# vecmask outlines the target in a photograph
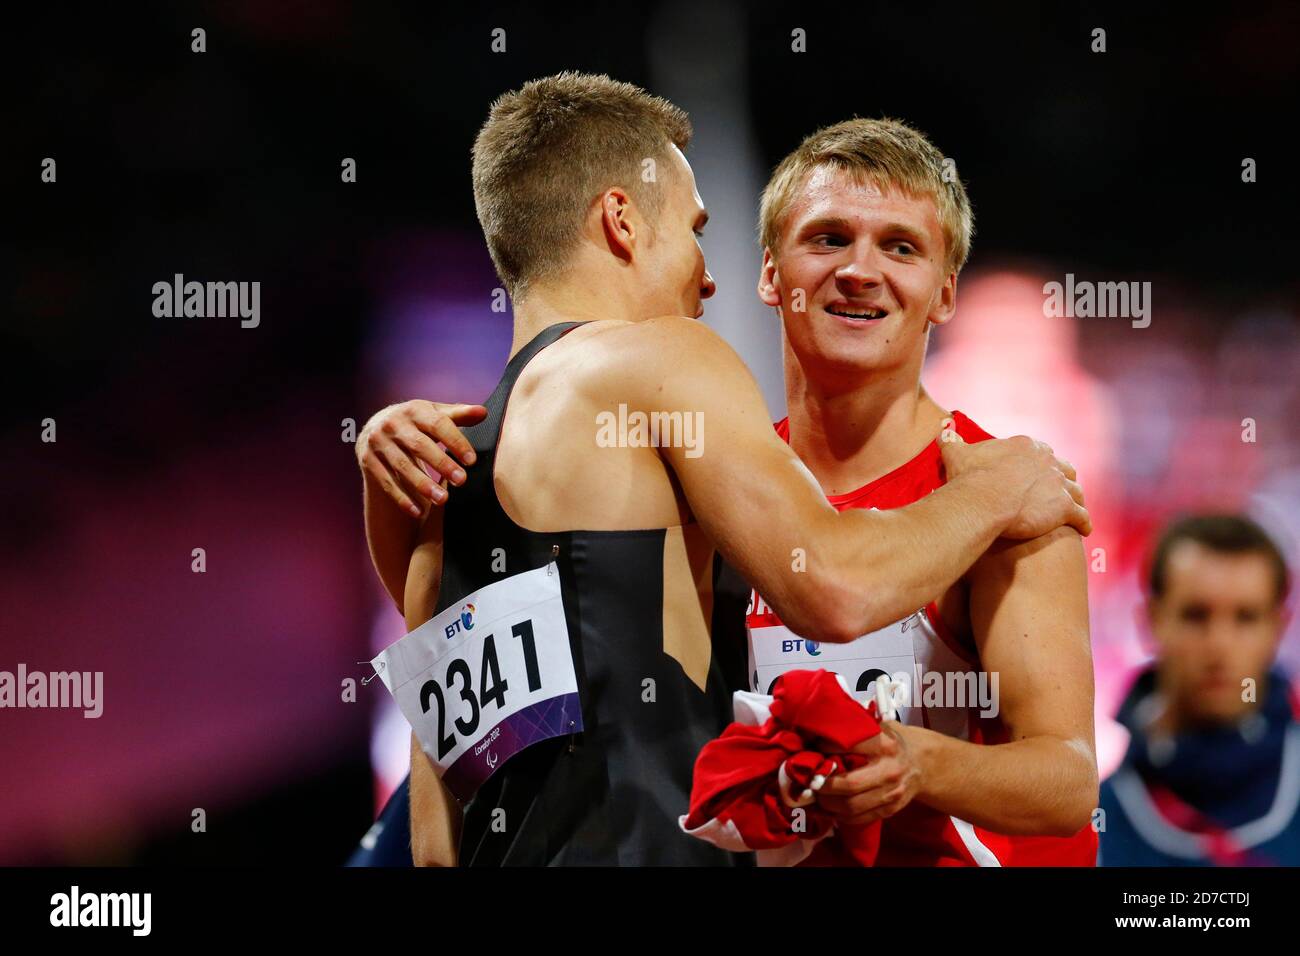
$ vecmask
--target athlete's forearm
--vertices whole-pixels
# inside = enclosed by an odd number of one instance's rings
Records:
[[[421,522],[398,505],[368,472],[363,472],[363,503],[366,538],[373,565],[385,588],[396,604],[399,613],[404,613],[404,593],[410,558],[415,547]]]
[[[411,740],[411,758],[410,789],[412,854],[417,865],[456,866],[462,817],[460,806],[447,788],[413,732]],[[408,557],[403,601],[405,622],[408,632],[413,631],[433,617],[439,599],[443,552],[442,543],[444,512],[439,506],[429,510],[415,537],[412,550]]]
[[[455,867],[458,862],[458,848],[463,815],[459,805],[442,783],[428,757],[421,749],[417,738],[412,734],[411,743],[410,808],[411,845],[413,862],[417,866]]]
[[[899,729],[921,770],[921,785],[915,799],[935,809],[981,827],[1006,834],[1070,836],[1088,823],[1099,798],[1096,765],[1084,744],[1050,736],[1036,736],[1000,745],[978,745],[919,727],[904,726]]]
[[[837,515],[843,521],[828,563],[833,567],[818,569],[834,576],[840,620],[839,639],[848,641],[911,615],[953,585],[989,547],[1015,516],[1020,504],[996,486],[996,474],[980,472],[959,477],[926,498],[903,508],[882,511],[856,510]],[[817,555],[809,553],[810,565]]]

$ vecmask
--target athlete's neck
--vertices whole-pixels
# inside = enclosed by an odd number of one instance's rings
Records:
[[[919,382],[919,360],[915,368],[907,366],[870,375],[847,386],[840,382],[831,387],[809,376],[786,343],[785,348],[785,376],[791,447],[815,476],[827,495],[846,494],[888,473],[915,457],[937,436],[946,411],[930,398]]]
[[[609,320],[633,321],[645,317],[634,296],[624,286],[624,279],[621,275],[584,274],[580,276],[570,273],[562,279],[536,283],[522,296],[513,303],[514,327],[510,357],[517,353],[543,330],[558,323]]]
[[[1149,733],[1170,736],[1191,732],[1211,730],[1239,725],[1261,711],[1260,703],[1268,692],[1266,675],[1257,689],[1257,699],[1243,704],[1238,711],[1226,716],[1217,715],[1211,716],[1196,712],[1195,708],[1161,685],[1157,693],[1157,707],[1153,709],[1147,728]]]

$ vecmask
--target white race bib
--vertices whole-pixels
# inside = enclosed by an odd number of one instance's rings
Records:
[[[447,787],[461,801],[467,800],[509,757],[542,740],[583,731],[581,709],[557,566],[553,564],[495,582],[465,597],[381,652],[371,663],[388,688]]]
[[[840,674],[846,681],[851,695],[864,705],[876,699],[875,679],[882,676],[904,684],[907,702],[915,702],[912,693],[916,670],[916,661],[911,630],[917,625],[914,616],[845,644],[808,641],[781,625],[749,627],[750,677],[756,693],[769,694],[777,678],[788,671],[822,669]],[[901,706],[898,719],[906,724],[913,710],[911,706]]]

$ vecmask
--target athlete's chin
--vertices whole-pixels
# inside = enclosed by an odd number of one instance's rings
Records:
[[[677,312],[680,316],[696,319],[702,318],[704,311],[703,300],[698,298],[693,299],[688,298],[680,301]]]
[[[1245,717],[1246,711],[1238,700],[1234,701],[1204,701],[1192,714],[1193,720],[1199,723],[1210,726],[1222,726],[1237,723]]]
[[[897,364],[887,353],[879,349],[863,347],[861,341],[847,345],[840,343],[815,343],[799,356],[800,363],[805,369],[818,368],[840,375],[848,374],[856,376],[869,377]]]
[[[894,350],[893,345],[896,338],[883,328],[866,334],[853,330],[833,328],[827,330],[829,334],[817,337],[814,347],[828,358],[868,366],[873,366],[888,362]]]

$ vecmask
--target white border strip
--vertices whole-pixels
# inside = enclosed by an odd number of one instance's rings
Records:
[[[959,836],[977,864],[982,867],[1001,867],[1002,863],[990,849],[980,841],[972,824],[958,818],[949,816]]]

